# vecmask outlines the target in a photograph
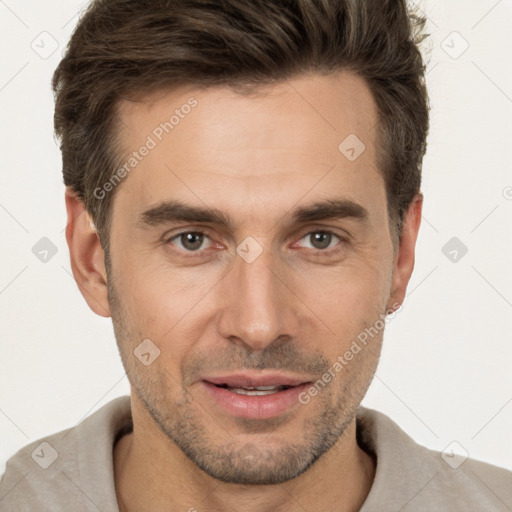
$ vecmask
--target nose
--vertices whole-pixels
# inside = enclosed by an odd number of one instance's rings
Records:
[[[274,341],[284,336],[296,339],[299,333],[299,309],[300,303],[292,290],[291,278],[284,266],[274,264],[270,249],[266,249],[256,260],[249,262],[236,255],[231,270],[222,281],[222,287],[219,291],[222,297],[218,323],[219,334],[234,343],[241,345],[248,351],[262,350]]]

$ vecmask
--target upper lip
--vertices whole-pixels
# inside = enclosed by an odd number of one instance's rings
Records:
[[[217,385],[226,385],[230,387],[237,387],[242,388],[268,386],[295,386],[306,383],[311,381],[311,379],[295,376],[285,375],[278,373],[268,373],[258,374],[245,372],[243,373],[235,373],[217,376],[205,377],[201,380]]]

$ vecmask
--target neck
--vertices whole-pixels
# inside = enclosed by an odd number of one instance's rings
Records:
[[[120,512],[131,512],[136,510],[169,511],[167,510],[242,512],[293,512],[301,510],[331,511],[336,510],[345,512],[358,511],[369,493],[375,473],[375,460],[358,446],[356,439],[356,425],[355,417],[336,444],[306,471],[295,479],[277,485],[241,485],[222,482],[208,475],[196,466],[154,423],[145,410],[135,408],[132,397],[133,432],[122,437],[116,445],[114,451],[114,471],[116,491]]]

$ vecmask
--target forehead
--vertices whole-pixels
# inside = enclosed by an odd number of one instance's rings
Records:
[[[117,108],[122,127],[118,134],[120,160],[125,164],[131,160],[132,165],[125,167],[129,171],[116,192],[115,208],[134,215],[149,206],[173,198],[196,205],[208,205],[223,209],[261,215],[262,210],[269,214],[279,215],[281,210],[308,198],[312,201],[337,195],[358,202],[381,202],[385,185],[375,163],[377,111],[371,92],[363,79],[346,71],[326,76],[307,75],[260,89],[252,94],[238,94],[227,87],[195,88],[191,86],[152,94],[141,101],[122,101]]]

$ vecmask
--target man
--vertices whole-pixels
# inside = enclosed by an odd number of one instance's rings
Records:
[[[413,268],[415,244],[421,217],[420,175],[428,124],[428,108],[420,52],[422,20],[408,13],[402,0],[248,1],[145,1],[107,0],[93,2],[79,23],[54,77],[56,134],[61,138],[68,221],[66,232],[75,279],[90,308],[99,315],[112,318],[119,351],[131,385],[131,396],[114,400],[75,427],[29,445],[9,460],[0,488],[0,510],[200,511],[475,511],[512,509],[512,473],[471,459],[454,470],[439,455],[416,444],[385,415],[359,407],[378,363],[386,319],[401,306]]]

